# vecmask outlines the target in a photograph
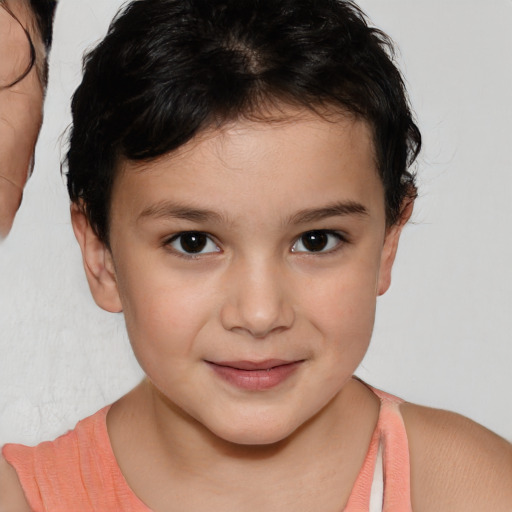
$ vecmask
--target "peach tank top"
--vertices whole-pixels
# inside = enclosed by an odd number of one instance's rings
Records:
[[[134,493],[127,484],[115,459],[107,432],[106,417],[109,407],[105,407],[95,414],[79,422],[75,429],[51,442],[44,442],[34,447],[12,444],[5,445],[2,451],[4,458],[15,468],[27,499],[34,512],[152,512]],[[343,512],[411,512],[409,455],[407,437],[399,407],[401,400],[384,392],[372,389],[381,401],[379,418],[364,462]]]

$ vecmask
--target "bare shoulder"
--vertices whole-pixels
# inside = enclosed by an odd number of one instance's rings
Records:
[[[14,469],[7,462],[0,453],[0,512],[30,512],[31,510],[26,500],[16,473]]]
[[[495,512],[512,512],[512,444],[471,420],[455,413],[405,403],[401,407],[409,441],[411,464],[411,485],[413,508],[415,512],[433,511],[468,512],[487,510]]]

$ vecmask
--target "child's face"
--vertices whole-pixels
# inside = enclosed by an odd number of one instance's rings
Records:
[[[386,229],[383,187],[377,173],[369,128],[364,122],[343,118],[334,124],[304,111],[301,116],[275,123],[242,121],[199,137],[176,152],[148,164],[125,162],[114,184],[110,234],[112,259],[105,249],[106,265],[88,263],[101,269],[90,280],[97,302],[108,310],[123,309],[132,346],[139,361],[154,386],[175,405],[224,440],[245,444],[271,443],[284,438],[320,411],[329,414],[327,405],[350,378],[366,352],[373,327],[376,297],[386,290],[400,228]]]

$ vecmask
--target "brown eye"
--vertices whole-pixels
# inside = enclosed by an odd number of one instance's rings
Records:
[[[309,231],[301,235],[292,248],[292,252],[326,252],[333,249],[343,241],[342,237],[339,233],[323,230],[315,230],[313,231]]]
[[[193,255],[219,252],[219,249],[207,234],[200,232],[185,232],[176,236],[171,240],[170,244],[173,249],[181,253],[189,254]]]

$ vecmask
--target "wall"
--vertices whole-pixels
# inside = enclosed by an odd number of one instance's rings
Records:
[[[512,348],[512,206],[510,202],[512,187],[511,124],[512,34],[508,26],[512,17],[512,2],[503,0],[488,2],[445,0],[365,0],[360,3],[376,24],[391,34],[400,47],[399,58],[424,137],[424,150],[418,164],[420,194],[412,223],[405,229],[390,291],[379,302],[373,345],[357,373],[368,382],[415,402],[455,410],[512,439],[512,408],[510,404]],[[140,380],[141,374],[129,348],[121,316],[100,312],[91,299],[81,265],[79,250],[71,232],[64,182],[59,173],[69,122],[69,98],[80,79],[80,54],[100,38],[120,2],[111,0],[62,0],[58,10],[44,127],[38,144],[36,170],[27,187],[24,202],[10,237],[0,247],[0,445],[8,440],[31,444],[58,434],[73,426],[77,420],[120,396]]]

